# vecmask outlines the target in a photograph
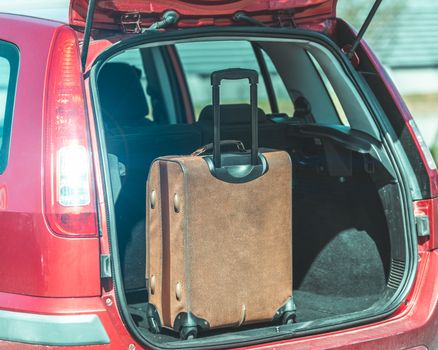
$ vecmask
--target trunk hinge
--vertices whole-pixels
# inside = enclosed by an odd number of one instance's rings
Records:
[[[426,215],[422,214],[418,214],[415,216],[416,226],[417,236],[420,237],[425,237],[430,236],[430,226],[429,217]]]
[[[122,29],[124,33],[131,33],[138,34],[142,32],[141,23],[141,14],[137,12],[131,12],[133,13],[128,13],[122,14],[120,22],[121,24]]]
[[[103,278],[108,278],[112,277],[111,266],[111,256],[102,254],[101,256],[100,254],[100,277]]]
[[[290,10],[286,10],[280,11],[277,12],[274,18],[277,22],[278,26],[282,28],[296,28],[296,24],[294,19],[295,11],[291,9]]]

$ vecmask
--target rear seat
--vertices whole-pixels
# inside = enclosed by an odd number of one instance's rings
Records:
[[[107,130],[143,127],[151,124],[152,122],[145,118],[149,113],[149,108],[143,88],[140,81],[141,75],[141,71],[133,66],[125,63],[106,63],[99,72],[98,85],[100,102]]]
[[[221,115],[221,139],[226,139],[241,140],[244,144],[246,148],[250,148],[251,144],[251,130],[250,126],[251,114],[251,106],[248,104],[231,104],[227,105],[221,105],[220,111]],[[267,118],[263,110],[259,108],[258,111],[259,133],[259,147],[288,150],[289,144],[286,135],[286,125],[283,123],[276,123]],[[206,144],[213,142],[213,108],[210,104],[201,111],[198,123],[202,131],[203,143]]]

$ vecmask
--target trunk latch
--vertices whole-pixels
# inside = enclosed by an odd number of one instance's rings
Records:
[[[108,278],[112,277],[111,266],[111,259],[110,255],[101,255],[100,258],[100,264],[101,270],[100,272],[101,278]]]
[[[419,237],[423,237],[430,236],[430,228],[429,217],[426,215],[419,214],[421,215],[416,215],[416,222],[417,234]]]
[[[141,25],[141,17],[140,13],[136,12],[132,12],[134,13],[128,13],[122,14],[120,22],[124,33],[132,33],[137,34],[141,33],[142,30]]]

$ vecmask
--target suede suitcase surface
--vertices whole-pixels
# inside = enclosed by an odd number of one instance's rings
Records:
[[[156,159],[151,166],[147,183],[146,216],[147,254],[146,276],[148,283],[149,301],[148,316],[151,330],[159,332],[161,327],[173,329],[184,339],[196,336],[198,332],[214,328],[231,327],[264,322],[292,322],[295,318],[295,308],[292,295],[292,167],[288,152],[274,150],[259,152],[257,145],[257,109],[256,94],[257,72],[248,70],[236,69],[218,72],[217,90],[222,79],[248,78],[251,83],[251,102],[255,107],[252,119],[253,143],[251,151],[243,151],[241,142],[229,141],[221,143],[237,144],[240,150],[236,152],[222,153],[219,130],[219,94],[215,95],[215,81],[212,75],[213,93],[213,104],[216,108],[215,115],[215,141],[212,155],[202,155],[203,150],[189,156],[170,156]]]

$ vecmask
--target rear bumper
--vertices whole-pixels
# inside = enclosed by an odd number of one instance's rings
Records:
[[[71,350],[80,349],[88,342],[88,349],[113,349],[142,348],[132,338],[121,320],[112,296],[89,298],[41,298],[0,293],[0,324],[6,316],[11,316],[16,326],[7,328],[9,333],[5,333],[4,326],[0,325],[0,349],[39,349],[33,345],[27,345],[20,342],[42,345],[41,349],[47,349],[47,345],[59,348],[66,346]],[[429,349],[438,349],[438,250],[421,253],[418,268],[415,286],[402,307],[390,318],[373,324],[340,331],[251,347],[253,349],[291,349],[295,350],[306,349],[320,350],[324,349],[351,350],[382,349],[380,350],[407,349],[424,345]],[[27,322],[34,319],[38,322],[48,321],[51,326],[47,328],[38,326],[32,330],[27,328],[27,333],[22,332],[21,326],[27,327],[29,323],[19,323],[23,320]],[[54,337],[52,331],[61,326],[60,338]],[[80,335],[86,324],[90,327],[84,334]]]
[[[119,318],[117,308],[111,297],[102,298],[98,297],[82,298],[44,298],[0,292],[0,349],[16,349],[29,350],[53,348],[53,349],[64,348],[71,350],[82,349],[87,345],[87,349],[127,349],[132,342],[125,327]]]
[[[47,345],[52,346],[74,346],[96,344],[109,344],[109,338],[99,318],[96,314],[75,315],[42,315],[18,312],[4,311],[0,309],[0,338],[8,341]]]

